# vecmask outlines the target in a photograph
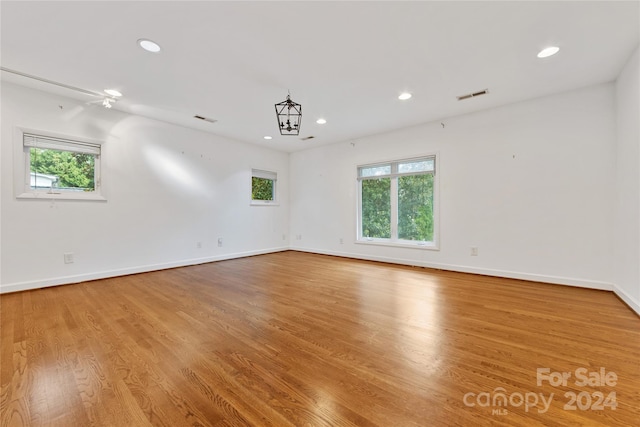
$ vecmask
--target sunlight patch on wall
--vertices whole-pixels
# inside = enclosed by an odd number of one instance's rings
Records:
[[[204,181],[200,179],[193,173],[194,169],[193,165],[189,165],[183,154],[166,149],[166,148],[153,145],[148,145],[143,148],[143,155],[146,162],[150,168],[158,177],[162,181],[166,184],[182,192],[203,196],[210,195],[211,191],[206,185]]]

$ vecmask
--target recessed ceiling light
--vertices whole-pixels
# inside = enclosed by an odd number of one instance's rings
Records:
[[[545,58],[551,56],[555,54],[560,50],[559,47],[554,46],[550,46],[540,51],[537,55],[538,58]]]
[[[122,95],[122,93],[114,89],[105,89],[104,92],[113,97],[121,97]]]
[[[139,39],[137,42],[143,49],[150,52],[155,53],[159,52],[161,50],[160,46],[156,43],[150,40],[146,39]]]
[[[272,138],[272,136],[264,136],[263,138],[266,140],[271,140]]]
[[[319,124],[326,124],[327,120],[326,122],[326,119],[322,118],[318,118],[320,119],[316,120],[316,123]]]
[[[403,100],[407,100],[411,98],[412,96],[412,94],[407,92],[404,92],[398,96],[398,99]]]

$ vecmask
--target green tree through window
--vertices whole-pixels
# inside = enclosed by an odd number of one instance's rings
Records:
[[[370,238],[391,238],[390,182],[390,178],[381,178],[362,181],[362,236]]]
[[[274,200],[274,181],[270,179],[256,177],[252,177],[252,200],[267,200],[269,201]]]
[[[95,188],[95,155],[50,149],[30,148],[30,168],[32,173],[39,174],[53,175],[58,178],[57,186],[60,188],[66,188],[81,189],[87,191],[93,191]]]
[[[398,177],[398,237],[402,240],[429,241],[433,241],[433,175],[428,174],[424,175],[402,176]]]

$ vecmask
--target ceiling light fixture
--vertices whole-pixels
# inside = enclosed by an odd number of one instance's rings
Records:
[[[285,101],[275,104],[275,108],[276,112],[279,129],[281,135],[299,135],[301,123],[302,111],[301,105],[292,101],[289,93]]]
[[[264,136],[263,138],[266,140],[270,140],[273,138],[270,136]]]
[[[114,89],[105,89],[104,92],[113,97],[121,97],[122,95],[122,93]]]
[[[149,52],[155,53],[160,52],[161,48],[158,44],[150,40],[146,39],[139,39],[137,42],[140,47]]]
[[[322,118],[320,118],[315,122],[318,124],[325,124],[327,123],[326,119]]]
[[[412,96],[412,94],[407,92],[403,92],[405,93],[401,93],[398,97],[398,99],[403,100],[407,100],[411,98]]]
[[[545,58],[556,54],[560,50],[559,47],[554,46],[550,46],[540,51],[537,55],[538,58]]]

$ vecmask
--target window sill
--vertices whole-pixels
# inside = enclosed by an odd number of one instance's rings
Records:
[[[279,203],[276,201],[262,201],[254,200],[249,204],[252,206],[279,206]]]
[[[377,246],[397,247],[404,248],[413,249],[428,250],[439,251],[439,247],[435,243],[431,242],[410,242],[390,241],[371,239],[373,240],[359,239],[354,242],[357,244]]]
[[[68,192],[53,193],[45,192],[25,192],[17,196],[17,199],[30,200],[35,200],[39,199],[48,201],[53,200],[65,200],[88,201],[106,201],[107,199],[103,196],[99,194],[80,192],[76,193]]]

